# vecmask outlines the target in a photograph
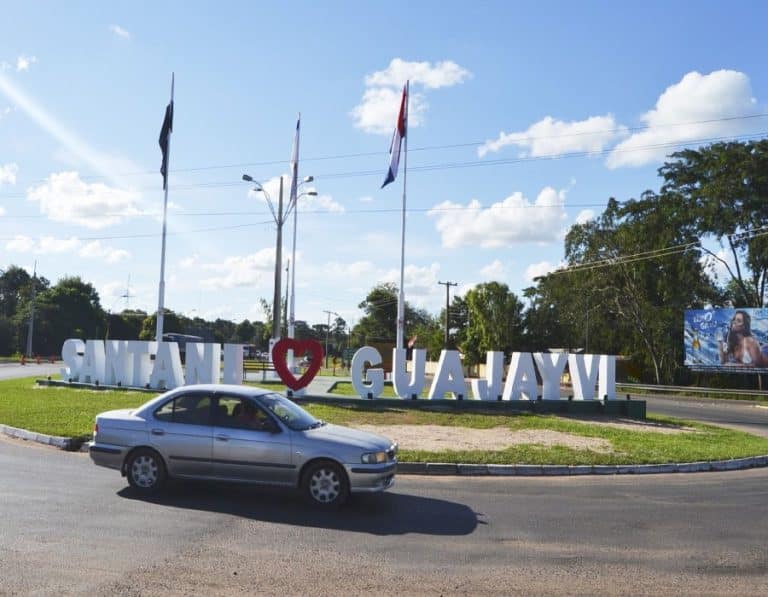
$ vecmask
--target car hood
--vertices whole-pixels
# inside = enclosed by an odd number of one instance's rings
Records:
[[[349,446],[373,451],[386,450],[390,448],[394,442],[383,436],[342,426],[330,424],[326,424],[321,427],[314,429],[307,430],[303,432],[307,438],[320,441],[330,441]]]

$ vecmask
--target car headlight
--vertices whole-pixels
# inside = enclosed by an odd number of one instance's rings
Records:
[[[386,451],[378,451],[380,452],[363,453],[361,459],[363,464],[375,464],[386,463],[388,459]]]

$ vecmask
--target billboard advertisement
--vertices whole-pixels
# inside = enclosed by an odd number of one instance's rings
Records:
[[[720,308],[701,310],[686,310],[684,318],[684,364],[694,370],[752,373],[761,373],[768,372],[768,309],[758,308]]]

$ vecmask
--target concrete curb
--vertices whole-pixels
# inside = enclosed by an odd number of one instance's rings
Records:
[[[681,473],[742,470],[751,468],[768,467],[768,455],[726,460],[680,463],[630,465],[543,465],[515,464],[511,465],[487,464],[404,462],[398,463],[397,473],[403,475],[476,476],[570,476],[593,475],[646,474]],[[11,437],[52,446],[63,450],[88,452],[88,444],[69,438],[48,435],[0,424],[0,432]]]
[[[0,431],[8,436],[16,438],[52,446],[65,450],[72,451],[79,448],[81,443],[80,441],[65,437],[53,436],[29,431],[24,429],[12,427],[4,424],[0,424]]]

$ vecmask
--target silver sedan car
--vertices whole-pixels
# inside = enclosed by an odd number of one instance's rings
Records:
[[[191,385],[174,389],[151,400],[138,408],[109,411],[97,415],[89,454],[95,464],[119,470],[137,491],[147,494],[157,492],[168,478],[219,480],[299,488],[311,502],[323,506],[337,506],[343,503],[350,493],[384,491],[393,485],[397,462],[397,445],[385,437],[323,422],[283,396],[263,390],[235,385]]]

